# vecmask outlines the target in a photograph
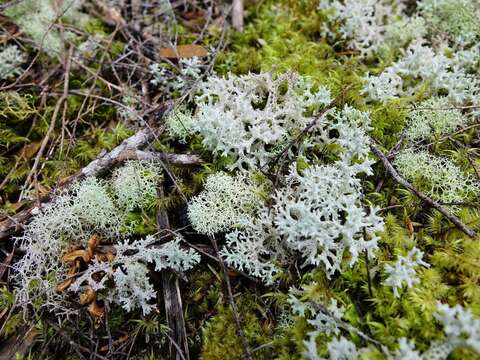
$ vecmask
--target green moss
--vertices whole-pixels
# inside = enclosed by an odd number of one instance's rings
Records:
[[[230,306],[221,304],[216,307],[216,314],[207,322],[203,331],[201,359],[207,360],[220,359],[225,360],[243,358],[244,349],[236,328],[234,316]],[[247,294],[243,293],[241,298],[236,301],[242,324],[245,337],[251,349],[254,349],[271,341],[272,328],[269,324],[262,320],[257,308],[257,303],[252,297]],[[267,348],[263,348],[255,352],[255,359],[270,359],[272,355]]]

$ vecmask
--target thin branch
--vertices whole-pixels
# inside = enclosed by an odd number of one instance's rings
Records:
[[[42,204],[51,201],[51,195],[57,191],[62,189],[83,178],[91,176],[96,176],[100,174],[118,163],[118,157],[122,155],[125,151],[130,151],[133,149],[140,149],[146,147],[154,137],[153,131],[149,129],[144,129],[124,141],[118,146],[111,151],[98,158],[76,173],[59,183],[56,189],[52,190],[48,195],[38,200]],[[32,211],[38,207],[34,206],[21,211],[15,215],[8,218],[0,222],[0,240],[3,240],[22,228],[23,224],[27,223],[33,215]]]
[[[63,93],[61,97],[57,103],[53,113],[49,127],[46,135],[42,141],[40,148],[37,154],[32,168],[29,173],[25,182],[24,191],[28,186],[32,178],[35,174],[41,158],[43,154],[51,136],[55,127],[55,125],[60,109],[62,105],[66,100],[68,96],[69,86],[69,79],[71,63],[73,48],[71,47],[68,54],[67,58],[65,61],[65,67],[64,86]]]
[[[472,238],[476,238],[477,234],[460,220],[458,217],[450,213],[448,209],[424,194],[417,189],[402,177],[396,170],[384,154],[373,144],[371,144],[370,147],[372,151],[381,161],[385,169],[392,177],[396,182],[409,190],[426,203],[437,210],[458,227],[462,231],[470,237]]]
[[[244,28],[244,9],[243,0],[233,0],[232,11],[232,25],[234,29],[240,32],[242,32]]]
[[[287,153],[295,144],[300,143],[303,138],[318,122],[322,117],[328,113],[328,111],[335,107],[338,103],[344,96],[347,91],[352,87],[348,86],[329,104],[323,108],[317,116],[302,130],[300,134],[287,144],[283,150],[273,158],[264,165],[260,167],[260,172],[267,167],[271,167],[274,164],[278,163],[279,160],[287,154]]]

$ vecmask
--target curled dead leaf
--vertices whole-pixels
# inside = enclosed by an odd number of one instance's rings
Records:
[[[42,141],[38,141],[37,142],[33,142],[25,145],[24,146],[20,151],[20,156],[25,159],[27,160],[32,158],[37,152],[40,149]]]
[[[81,258],[87,263],[92,259],[86,250],[78,249],[80,250],[75,250],[71,252],[67,253],[63,256],[62,261],[68,263],[72,263],[79,258]]]
[[[63,292],[65,290],[72,284],[73,280],[74,279],[69,278],[69,279],[63,281],[59,283],[58,283],[56,287],[57,291]]]
[[[67,273],[67,279],[57,284],[56,289],[61,292],[65,290],[71,285],[74,280],[74,276],[79,268],[81,266],[80,265],[79,261],[73,261],[70,265],[69,269]]]
[[[103,317],[105,314],[105,307],[101,305],[100,304],[99,302],[95,301],[94,301],[88,306],[88,310],[91,316],[96,320],[103,318]]]
[[[408,216],[405,220],[406,226],[409,233],[411,236],[414,232],[414,227],[412,222]]]
[[[96,300],[96,292],[90,287],[88,287],[87,290],[80,294],[80,304],[83,305],[89,304]]]
[[[94,255],[96,249],[100,242],[100,238],[97,234],[93,234],[88,241],[88,245],[87,252],[90,258],[92,258]]]
[[[104,253],[96,254],[96,259],[101,262],[111,262],[114,260],[115,256],[113,253],[109,252],[108,253]]]

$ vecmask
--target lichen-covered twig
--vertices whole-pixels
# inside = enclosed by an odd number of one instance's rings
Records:
[[[140,150],[147,146],[155,137],[155,132],[151,129],[143,129],[124,141],[118,146],[111,151],[101,156],[76,173],[67,178],[62,180],[54,191],[51,191],[49,195],[45,196],[38,201],[42,204],[48,202],[52,199],[50,195],[56,191],[67,187],[73,183],[86,177],[97,176],[102,174],[121,162],[128,160],[157,160],[176,165],[192,165],[199,164],[203,161],[197,155],[179,154],[175,154],[147,151]],[[4,239],[21,229],[23,225],[29,221],[36,206],[33,206],[19,212],[15,215],[7,218],[0,222],[0,240]]]
[[[427,196],[421,192],[412,185],[401,176],[386,157],[375,145],[371,144],[371,149],[374,154],[380,159],[385,169],[392,177],[396,182],[409,190],[426,203],[437,210],[442,214],[462,231],[470,237],[472,238],[476,238],[477,234],[460,220],[458,217],[451,213],[443,206],[437,202]]]
[[[311,129],[332,109],[336,106],[349,90],[352,86],[348,86],[330,102],[330,104],[326,105],[304,129],[293,139],[273,158],[265,164],[259,168],[260,171],[273,166],[279,162],[279,160],[283,158],[293,146],[301,142],[306,134],[308,134]]]

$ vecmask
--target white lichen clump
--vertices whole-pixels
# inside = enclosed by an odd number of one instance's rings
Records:
[[[85,285],[94,291],[106,291],[112,301],[119,303],[125,310],[130,311],[140,307],[146,315],[155,307],[148,302],[157,295],[148,279],[148,264],[154,265],[155,272],[170,269],[176,271],[187,271],[200,261],[199,255],[192,250],[185,250],[180,247],[180,238],[161,245],[157,245],[158,240],[151,236],[138,240],[127,240],[129,228],[124,226],[129,212],[147,204],[156,198],[156,190],[159,177],[158,164],[150,162],[131,161],[121,168],[117,169],[110,181],[102,180],[92,177],[76,183],[67,191],[58,195],[52,202],[37,210],[31,222],[25,226],[23,235],[16,239],[17,245],[25,251],[25,255],[14,265],[17,304],[26,311],[35,297],[42,300],[42,306],[58,313],[75,312],[68,306],[65,293],[57,290],[57,286],[68,278],[66,266],[62,262],[62,258],[73,247],[93,251],[90,247],[93,236],[113,243],[114,250],[112,254],[113,260],[104,261],[91,254],[82,258],[87,268],[76,276],[73,282],[68,288],[68,292],[79,293]],[[108,278],[113,278],[115,287],[107,288]]]
[[[324,33],[331,38],[337,37],[335,31],[332,31],[333,24],[340,23],[339,34],[341,38],[347,42],[349,48],[359,50],[362,56],[369,55],[379,50],[386,45],[386,41],[391,41],[391,46],[401,44],[403,40],[409,41],[409,37],[416,37],[423,29],[412,26],[408,26],[409,23],[394,25],[396,20],[395,16],[400,14],[402,9],[401,3],[394,6],[391,1],[365,0],[346,0],[342,1],[334,0],[321,0],[319,4],[319,9],[327,14],[329,19],[328,25],[324,26]],[[399,33],[398,26],[402,26],[407,29],[402,36]],[[414,25],[418,25],[417,21]]]
[[[239,76],[231,75],[227,78],[220,78],[213,76],[199,86],[200,95],[196,97],[197,110],[192,121],[192,131],[201,135],[205,146],[217,156],[229,156],[233,161],[229,169],[247,169],[264,165],[277,154],[279,150],[298,134],[314,119],[312,115],[320,108],[330,103],[330,92],[321,86],[316,92],[310,83],[306,80],[293,73],[289,72],[274,78],[270,73],[254,74]]]
[[[435,316],[437,320],[443,324],[444,330],[447,337],[447,343],[454,347],[464,347],[462,346],[470,347],[480,353],[480,319],[476,318],[469,309],[466,309],[459,305],[452,307],[447,304],[438,304],[438,310]]]
[[[449,159],[432,155],[425,151],[421,151],[405,150],[395,157],[394,163],[400,174],[408,180],[416,185],[428,196],[435,200],[447,204],[454,203],[460,203],[472,196],[478,194],[479,186],[473,177],[467,175],[454,163]]]
[[[20,27],[25,34],[33,40],[36,46],[42,48],[45,52],[51,56],[55,56],[59,54],[62,49],[62,42],[59,29],[54,24],[60,19],[71,24],[80,25],[84,23],[88,18],[86,14],[79,12],[84,0],[66,0],[58,3],[52,0],[24,0],[8,6],[5,10],[5,14],[14,20]],[[70,40],[75,37],[74,33],[70,31],[64,31],[65,40]]]
[[[409,119],[405,136],[408,142],[413,142],[423,140],[429,140],[435,137],[448,134],[459,128],[467,126],[472,121],[459,110],[453,107],[446,98],[434,97],[419,104],[417,109],[412,110],[408,115]]]
[[[154,265],[154,270],[158,272],[168,269],[180,272],[189,270],[200,261],[200,256],[191,249],[187,250],[180,248],[180,237],[160,245],[155,237],[149,235],[143,239],[131,241],[125,240],[114,246],[116,255],[112,261],[104,262],[94,260],[82,274],[78,276],[68,290],[75,293],[79,292],[81,288],[87,286],[95,292],[106,290],[110,301],[117,303],[125,310],[129,312],[140,308],[145,316],[157,307],[150,302],[158,295],[149,279],[148,263]],[[106,282],[109,278],[113,278],[115,288],[107,288]],[[104,273],[102,277],[97,276]]]
[[[204,190],[191,201],[188,208],[188,215],[194,229],[200,233],[210,235],[227,231],[238,225],[247,217],[252,214],[260,201],[254,185],[247,176],[241,175],[235,177],[222,173],[216,173],[208,177],[206,181]]]
[[[190,112],[184,108],[178,108],[171,111],[168,115],[165,121],[166,128],[169,134],[173,139],[177,139],[181,143],[186,143],[187,137],[191,134],[193,126],[193,118]]]
[[[337,143],[342,149],[337,162],[327,165],[312,165],[300,174],[293,167],[288,177],[286,186],[276,192],[272,199],[273,205],[260,208],[256,217],[249,217],[244,220],[239,228],[226,236],[226,247],[221,251],[228,264],[261,278],[268,283],[273,282],[272,275],[277,271],[275,261],[285,259],[289,253],[299,254],[306,264],[322,265],[328,276],[339,270],[345,251],[350,253],[350,267],[357,262],[359,254],[365,251],[372,255],[377,246],[378,237],[374,234],[383,228],[383,219],[376,215],[376,208],[365,209],[361,200],[362,194],[358,175],[362,173],[370,174],[372,161],[368,159],[368,139],[365,132],[368,127],[368,115],[347,107],[343,111],[332,112],[324,124],[324,132],[333,129],[338,130],[339,138],[329,140],[323,132],[322,141]]]
[[[444,34],[448,34],[451,40],[454,44],[463,46],[468,45],[480,39],[480,2],[477,0],[422,0],[418,2],[418,9],[421,16],[425,18],[427,24],[432,35]]]
[[[180,242],[179,238],[162,245],[155,245],[156,240],[153,236],[148,236],[144,239],[134,241],[130,243],[126,242],[121,243],[116,246],[117,254],[113,264],[118,267],[113,274],[113,278],[115,283],[115,290],[112,297],[114,301],[118,303],[127,311],[131,311],[137,308],[141,308],[144,315],[149,313],[157,307],[149,302],[155,298],[157,294],[149,280],[147,264],[154,264],[154,269],[159,272],[165,269],[169,269],[180,272],[187,271],[193,268],[193,266],[199,263],[200,257],[193,249],[185,250],[180,247]]]
[[[457,64],[455,59],[448,58],[441,53],[437,53],[430,47],[416,41],[408,47],[403,57],[394,63],[377,76],[365,75],[365,85],[363,91],[370,99],[384,102],[392,98],[415,95],[423,86],[427,85],[432,95],[447,92],[446,98],[453,104],[461,104],[468,101],[472,101],[476,103],[478,94],[480,90],[480,81]]]
[[[123,221],[108,194],[106,184],[102,181],[95,178],[90,178],[82,182],[75,184],[70,192],[63,193],[56,197],[54,201],[43,207],[30,223],[26,225],[22,235],[16,239],[18,246],[25,250],[25,254],[14,266],[17,286],[16,295],[21,306],[27,307],[32,296],[44,296],[46,300],[46,305],[60,303],[59,296],[56,292],[55,285],[63,279],[63,268],[60,260],[66,248],[73,244],[80,244],[85,245],[92,234],[99,234],[108,239],[115,239],[120,236],[120,231]]]
[[[395,297],[401,297],[398,290],[405,287],[412,288],[414,284],[418,284],[420,281],[417,276],[417,267],[422,266],[427,268],[431,266],[423,260],[423,252],[415,247],[410,250],[406,256],[399,256],[393,266],[388,263],[385,267],[385,271],[388,275],[387,279],[383,283],[387,286],[392,286]]]
[[[162,64],[154,63],[149,66],[150,73],[152,76],[150,83],[155,86],[161,88],[167,92],[172,92],[177,91],[181,92],[193,85],[200,79],[205,63],[198,57],[194,57],[190,58],[180,58],[179,63],[179,73],[174,74],[169,69],[168,65],[165,63]]]
[[[376,231],[381,230],[383,222],[375,213],[376,209],[371,209],[368,213],[363,207],[360,200],[361,193],[356,173],[344,169],[338,165],[317,165],[307,169],[302,175],[292,173],[290,177],[292,182],[290,187],[277,193],[275,200],[274,211],[275,215],[273,219],[277,232],[284,240],[289,248],[300,253],[306,264],[323,265],[329,276],[339,269],[344,251],[348,250],[351,256],[350,265],[356,263],[359,254],[367,250],[370,255],[377,246],[377,238],[373,235]],[[363,228],[372,239],[363,239]]]
[[[157,194],[157,187],[160,177],[160,164],[149,161],[128,161],[125,165],[115,170],[112,177],[112,188],[119,205],[128,211],[131,211],[138,208],[143,208],[153,204]]]
[[[25,56],[19,49],[16,45],[10,45],[4,47],[0,49],[0,79],[11,79],[11,78],[21,74],[22,70],[21,65],[25,60]]]

